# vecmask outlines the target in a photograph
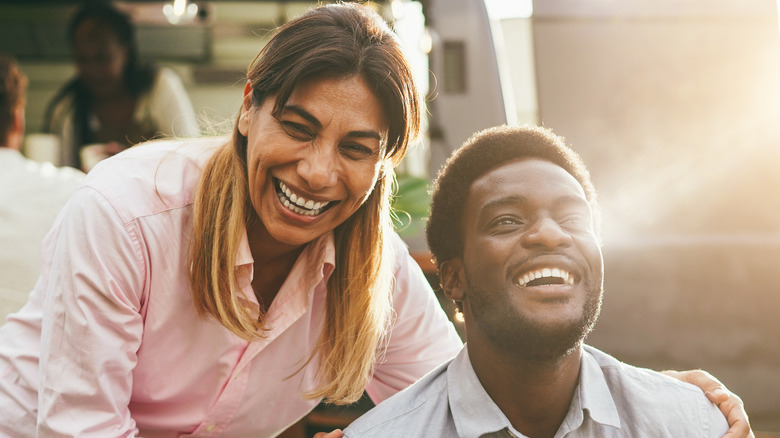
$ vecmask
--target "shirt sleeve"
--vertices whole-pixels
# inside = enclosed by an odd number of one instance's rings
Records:
[[[52,257],[49,268],[43,275],[48,276],[44,302],[41,346],[38,432],[40,436],[128,437],[137,435],[137,429],[128,407],[132,390],[132,372],[137,360],[136,354],[141,342],[143,327],[142,309],[144,280],[146,273],[143,253],[134,221],[126,224],[109,202],[92,188],[83,188],[75,193],[48,239],[44,249]]]
[[[189,96],[180,78],[171,70],[167,68],[160,68],[158,79],[150,97],[150,109],[158,125],[160,132],[170,137],[196,137],[200,135],[200,131],[196,116]]]
[[[393,239],[396,255],[393,301],[396,315],[389,337],[388,345],[366,390],[374,403],[378,403],[413,383],[433,369],[455,356],[462,347],[462,342],[455,329],[443,310],[421,269],[410,255],[406,246],[394,232]]]

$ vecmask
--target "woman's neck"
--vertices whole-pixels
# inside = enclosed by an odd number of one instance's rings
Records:
[[[267,310],[291,271],[296,261],[306,245],[291,245],[280,242],[272,237],[261,222],[255,218],[247,227],[247,236],[254,263],[254,273],[252,281],[253,289],[262,309]]]

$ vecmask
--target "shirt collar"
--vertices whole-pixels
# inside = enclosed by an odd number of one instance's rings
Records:
[[[333,233],[330,232],[310,242],[299,256],[282,288],[286,290],[292,286],[294,290],[310,292],[324,278],[328,279],[335,267],[335,247]],[[242,288],[245,292],[245,299],[257,305],[257,300],[251,289],[251,283],[254,260],[252,256],[246,232],[243,233],[236,256],[235,268]],[[296,282],[295,286],[287,282],[291,279]]]
[[[509,421],[485,391],[474,371],[469,358],[467,344],[449,366],[447,372],[447,385],[452,414],[459,436],[464,438],[479,437],[505,430],[515,432]],[[569,411],[560,429],[574,430],[581,426],[584,420],[584,411],[587,410],[592,420],[604,425],[620,428],[620,418],[614,401],[600,366],[586,346],[583,350],[580,377]],[[565,435],[568,431],[559,430],[558,435]],[[480,421],[468,421],[475,418]]]
[[[584,411],[588,411],[589,417],[594,421],[603,425],[620,428],[621,424],[617,408],[600,365],[596,359],[590,352],[589,347],[585,346],[582,351],[582,355],[579,382],[572,400],[569,412],[563,424],[570,426],[572,430],[578,428],[584,420]]]
[[[454,421],[459,437],[470,438],[475,438],[507,429],[512,430],[510,422],[485,391],[474,371],[468,355],[467,344],[448,367],[447,376],[448,397]]]

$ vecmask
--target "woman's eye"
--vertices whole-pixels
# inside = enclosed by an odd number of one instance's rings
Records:
[[[282,122],[282,125],[286,133],[293,138],[300,141],[307,141],[312,139],[313,135],[309,129],[305,126],[300,124],[287,121],[289,122]]]
[[[349,158],[354,160],[358,160],[363,159],[369,157],[375,153],[371,148],[357,143],[345,143],[340,146],[343,154]]]

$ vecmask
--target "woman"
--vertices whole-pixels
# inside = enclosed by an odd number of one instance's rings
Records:
[[[393,170],[420,126],[420,101],[397,39],[380,17],[365,6],[344,4],[319,7],[281,27],[250,67],[242,104],[232,138],[158,142],[122,153],[95,168],[61,214],[44,244],[44,269],[27,305],[0,329],[0,435],[23,436],[186,436],[267,437],[280,433],[324,400],[348,404],[366,391],[377,403],[403,388],[457,352],[462,345],[420,271],[389,223],[389,201]]]
[[[199,129],[190,100],[179,78],[172,70],[142,63],[139,59],[134,27],[128,15],[107,3],[86,3],[74,13],[68,28],[68,36],[71,44],[77,72],[76,77],[68,81],[48,105],[44,129],[60,138],[61,146],[61,164],[89,170],[95,162],[90,155],[95,148],[84,149],[86,145],[99,144],[101,159],[140,142],[162,136],[190,137],[199,135]]]

